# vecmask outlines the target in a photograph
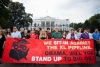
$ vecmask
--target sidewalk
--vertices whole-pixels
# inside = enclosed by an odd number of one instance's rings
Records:
[[[46,65],[34,64],[3,64],[5,63],[1,64],[0,63],[0,67],[100,67],[100,57],[97,57],[97,64],[93,65],[85,64],[80,64],[68,65]]]

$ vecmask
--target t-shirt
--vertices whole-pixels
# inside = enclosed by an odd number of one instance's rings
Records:
[[[66,36],[63,35],[62,38],[65,39],[66,39]]]
[[[52,38],[58,39],[62,38],[62,36],[60,32],[55,32],[52,34]]]
[[[77,33],[77,36],[79,40],[80,38],[82,33]]]
[[[18,31],[11,33],[11,37],[14,37],[21,38],[21,33]]]
[[[29,39],[31,37],[28,35],[22,35],[22,38]]]
[[[81,36],[82,39],[89,39],[89,34],[87,33],[82,33]]]
[[[38,35],[36,34],[30,34],[30,38],[33,39],[38,39]]]
[[[51,39],[52,37],[52,33],[50,31],[49,33],[47,32],[48,39]]]
[[[71,38],[69,39],[74,40],[75,40],[75,35],[73,34],[71,34]]]

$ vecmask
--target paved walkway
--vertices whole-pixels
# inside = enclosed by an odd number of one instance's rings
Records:
[[[100,57],[97,57],[97,64],[93,65],[94,64],[88,65],[90,64],[80,64],[68,65],[46,65],[34,64],[3,64],[5,63],[1,64],[0,63],[0,67],[100,67]]]

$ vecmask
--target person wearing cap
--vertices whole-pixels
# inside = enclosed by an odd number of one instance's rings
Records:
[[[68,34],[66,38],[66,39],[70,39],[73,40],[77,39],[77,35],[75,33],[74,29],[71,29],[69,34],[68,32]]]
[[[56,26],[55,31],[52,35],[52,39],[61,39],[62,38],[62,34],[60,33],[58,28]]]
[[[84,31],[81,35],[80,39],[90,39],[87,27],[85,30],[84,28]]]

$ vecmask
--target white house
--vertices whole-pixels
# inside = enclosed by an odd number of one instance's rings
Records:
[[[29,30],[31,30],[33,28],[37,29],[38,27],[42,27],[41,28],[46,30],[47,28],[51,28],[49,29],[54,30],[55,27],[58,27],[60,29],[58,30],[65,31],[69,31],[69,26],[70,22],[69,19],[63,20],[53,18],[49,16],[45,16],[47,17],[43,17],[38,19],[33,19],[33,21],[32,26],[30,23]]]

